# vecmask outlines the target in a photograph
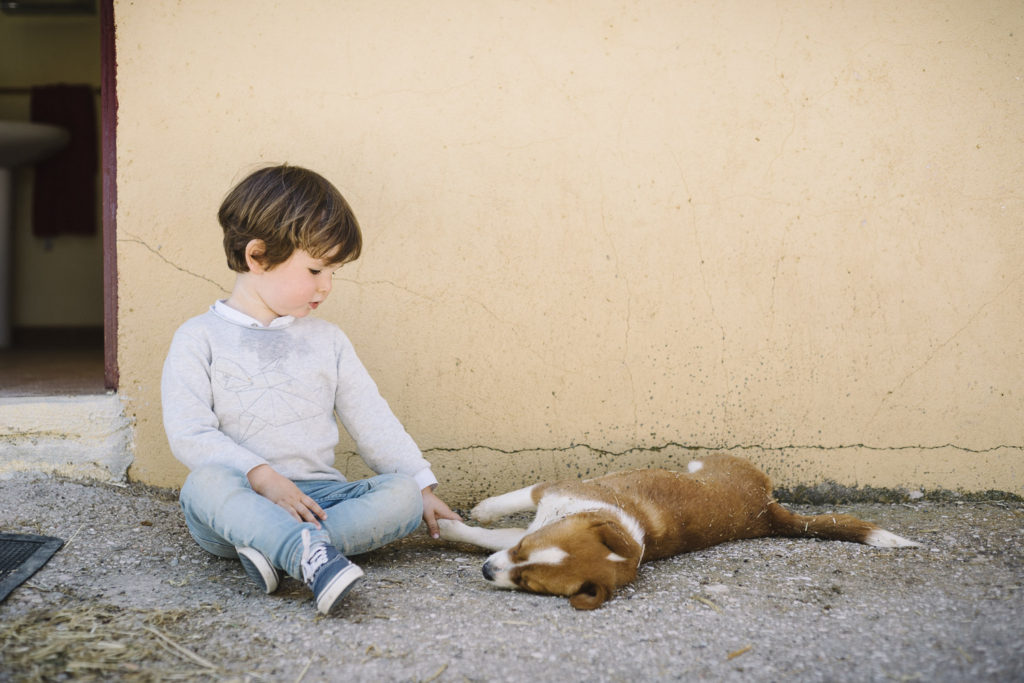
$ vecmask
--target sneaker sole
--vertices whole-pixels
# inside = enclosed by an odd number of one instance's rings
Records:
[[[317,609],[321,614],[328,615],[337,607],[356,582],[364,576],[363,570],[354,564],[351,564],[336,575],[316,598]]]
[[[280,581],[277,571],[271,566],[260,552],[250,548],[237,548],[238,557],[246,574],[258,584],[263,586],[267,594],[273,593],[278,589]]]

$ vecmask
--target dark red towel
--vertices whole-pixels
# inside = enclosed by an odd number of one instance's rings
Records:
[[[64,234],[85,235],[95,234],[97,229],[97,197],[96,178],[98,170],[98,151],[93,86],[57,84],[32,88],[30,107],[32,121],[62,126],[70,132],[69,144],[54,156],[37,164],[35,168],[33,207],[33,234],[42,237],[50,237]]]

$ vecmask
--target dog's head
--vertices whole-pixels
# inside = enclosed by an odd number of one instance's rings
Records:
[[[484,577],[498,587],[514,588],[534,593],[567,596],[572,606],[578,609],[595,609],[610,598],[615,589],[634,580],[643,548],[624,528],[616,515],[606,512],[585,512],[572,515],[544,527],[524,537],[515,547],[492,554],[483,566]]]

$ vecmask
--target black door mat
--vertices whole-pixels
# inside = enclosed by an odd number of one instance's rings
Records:
[[[4,600],[12,591],[41,568],[64,543],[62,539],[53,537],[24,534],[0,534],[0,603]]]

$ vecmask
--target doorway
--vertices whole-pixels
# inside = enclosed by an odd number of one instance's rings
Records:
[[[70,82],[86,85],[94,97],[98,123],[95,207],[99,226],[91,235],[71,235],[40,239],[32,222],[33,170],[20,168],[16,174],[14,242],[14,275],[10,347],[0,351],[0,397],[81,395],[100,394],[117,389],[116,334],[116,247],[115,243],[116,187],[115,129],[117,104],[115,82],[113,0],[97,0],[93,11],[75,15],[0,15],[6,50],[18,50],[18,59],[3,60],[12,67],[0,71],[0,118],[27,118],[28,102],[35,86]]]

